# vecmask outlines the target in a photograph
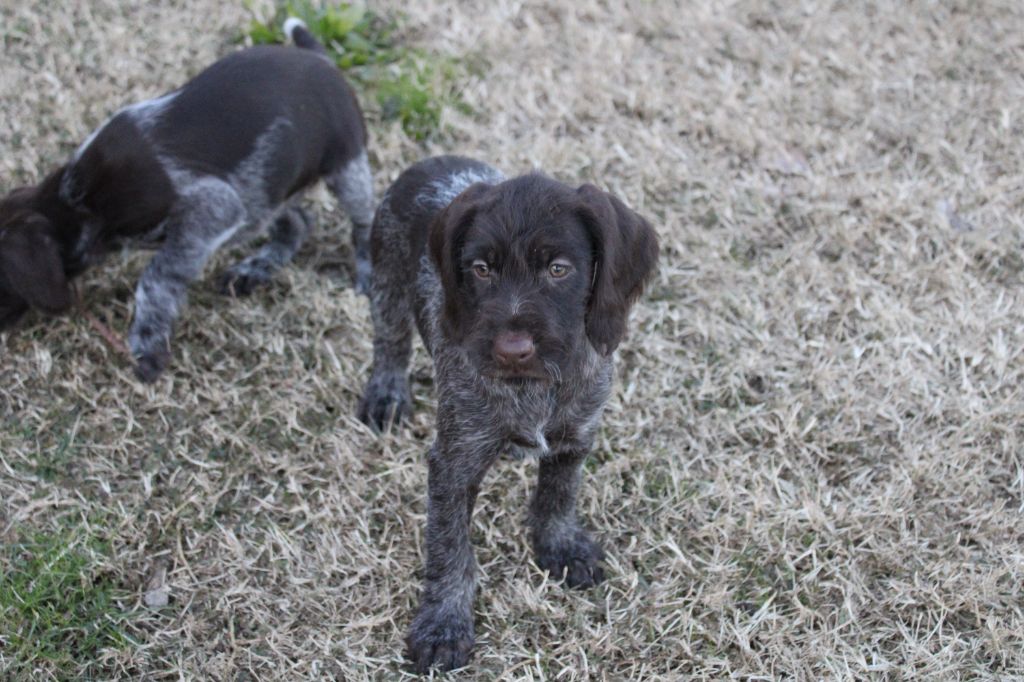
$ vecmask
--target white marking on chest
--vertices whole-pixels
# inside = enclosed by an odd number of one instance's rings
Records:
[[[549,453],[550,449],[549,445],[544,433],[543,426],[538,426],[535,436],[538,445],[537,449],[542,457],[543,456]]]

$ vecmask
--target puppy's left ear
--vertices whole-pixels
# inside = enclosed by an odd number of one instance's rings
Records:
[[[588,183],[576,190],[581,203],[579,213],[590,234],[594,254],[592,287],[586,315],[586,332],[591,343],[598,352],[606,356],[615,350],[625,335],[629,310],[642,292],[646,283],[654,272],[658,256],[658,246],[656,233],[648,222],[613,196]]]
[[[8,227],[0,236],[0,270],[9,288],[29,305],[51,313],[63,312],[72,305],[73,298],[65,273],[57,242],[50,233],[50,222],[42,215],[34,214]]]

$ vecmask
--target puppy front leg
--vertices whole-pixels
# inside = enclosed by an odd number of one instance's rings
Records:
[[[136,372],[141,381],[153,382],[167,366],[170,356],[170,336],[180,308],[186,298],[188,284],[199,276],[210,256],[242,226],[246,210],[235,192],[226,182],[206,177],[183,190],[179,203],[168,219],[166,242],[149,263],[138,282],[135,297],[135,313],[129,336],[129,347],[137,362]]]
[[[428,517],[426,535],[426,560],[424,584],[420,604],[407,637],[407,655],[417,672],[426,674],[434,665],[444,671],[465,666],[474,642],[472,605],[475,592],[476,564],[469,538],[470,521],[480,483],[494,456],[483,458],[474,453],[453,452],[436,442],[429,455],[428,498]]]
[[[376,270],[372,279],[370,298],[374,332],[372,372],[358,408],[358,418],[376,430],[384,431],[392,424],[396,424],[411,412],[411,398],[408,379],[408,370],[412,349],[413,321],[413,296],[409,280],[407,263],[411,260],[405,240],[405,228],[390,211],[387,198],[376,215],[373,229],[375,238],[380,243],[374,255]]]
[[[576,513],[577,495],[582,475],[582,467],[588,452],[589,448],[557,451],[540,460],[537,486],[531,503],[529,519],[537,564],[556,578],[564,578],[568,586],[583,588],[595,585],[604,580],[604,573],[599,563],[603,557],[602,549],[579,524]]]

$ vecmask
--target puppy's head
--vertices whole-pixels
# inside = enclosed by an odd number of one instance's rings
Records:
[[[439,271],[444,291],[442,327],[449,341],[464,345],[483,375],[508,380],[559,380],[573,356],[590,343],[600,354],[609,355],[624,336],[628,312],[654,267],[657,255],[656,235],[648,223],[611,196],[587,184],[576,190],[541,175],[528,175],[493,186],[471,185],[434,219],[429,236],[430,255]]]
[[[0,202],[0,330],[13,325],[30,306],[52,313],[62,312],[71,306],[72,298],[52,224],[48,218],[32,209],[33,188],[22,188],[12,192]]]

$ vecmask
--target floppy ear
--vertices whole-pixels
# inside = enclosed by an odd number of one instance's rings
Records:
[[[428,246],[430,256],[439,273],[443,291],[444,304],[442,314],[442,325],[446,332],[456,340],[462,339],[465,331],[465,311],[458,298],[458,293],[463,281],[463,274],[460,263],[460,257],[465,240],[466,233],[480,207],[479,199],[491,186],[477,182],[466,189],[435,217],[429,229]]]
[[[642,292],[645,284],[653,273],[658,255],[657,237],[649,223],[613,196],[588,183],[576,190],[581,203],[579,212],[590,234],[594,256],[593,281],[586,316],[586,331],[591,343],[600,354],[608,356],[616,348],[624,336],[629,309]]]
[[[8,223],[5,231],[0,234],[0,271],[9,289],[31,306],[52,313],[63,312],[71,306],[73,299],[65,274],[57,242],[50,233],[50,222],[41,214],[30,214],[23,219]]]

